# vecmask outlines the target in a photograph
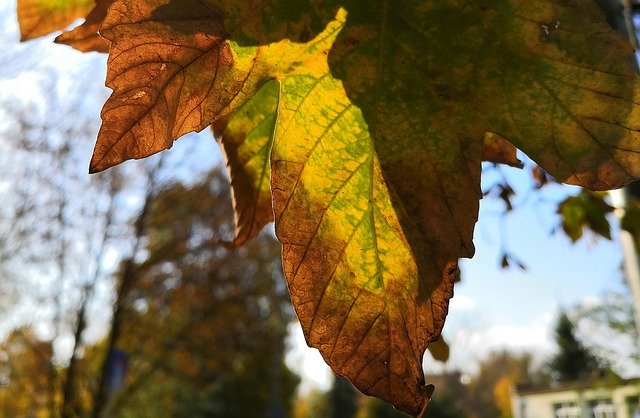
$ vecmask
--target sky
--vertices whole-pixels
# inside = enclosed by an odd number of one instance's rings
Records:
[[[551,233],[558,224],[554,203],[578,190],[571,187],[552,185],[539,195],[529,194],[530,178],[529,172],[506,167],[482,177],[484,190],[500,175],[506,176],[519,192],[515,199],[518,209],[506,217],[501,217],[501,203],[493,199],[483,200],[474,238],[476,253],[473,259],[461,261],[462,281],[456,285],[447,321],[443,333],[452,348],[451,357],[446,365],[433,361],[427,353],[425,360],[427,374],[459,369],[466,373],[477,371],[478,361],[492,351],[504,349],[533,352],[541,360],[553,352],[552,328],[560,310],[582,303],[592,303],[610,292],[625,292],[621,270],[621,252],[615,226],[613,241],[587,238],[573,245],[563,233]],[[9,78],[25,97],[36,91],[30,71],[46,68],[57,74],[60,88],[72,90],[75,77],[95,77],[96,93],[89,94],[83,111],[99,115],[101,102],[108,92],[103,86],[105,57],[95,54],[82,54],[65,46],[52,44],[50,38],[21,45],[16,44],[19,38],[15,22],[14,1],[2,1],[0,5],[0,34],[3,44],[0,54],[0,95],[7,92]],[[306,385],[327,388],[330,379],[317,351],[306,347],[299,325],[295,324],[290,327],[294,349],[288,359],[290,365],[304,373]],[[204,146],[204,161],[192,161],[205,167],[214,162],[220,163],[221,157],[213,141],[191,136],[180,140],[170,151],[172,158],[179,158],[189,147]],[[517,268],[502,269],[499,265],[502,247],[527,265],[526,272]],[[13,58],[22,47],[35,51],[29,60],[16,62]]]

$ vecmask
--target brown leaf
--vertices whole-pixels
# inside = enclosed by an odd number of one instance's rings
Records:
[[[531,169],[531,173],[534,183],[535,189],[540,189],[545,186],[549,183],[555,182],[555,180],[543,169],[538,165],[534,165]]]
[[[70,0],[62,1],[40,0],[17,0],[17,12],[21,35],[21,41],[24,41],[46,35],[52,32],[65,29],[68,26],[75,20],[83,17],[90,11],[93,4],[93,0]]]
[[[517,157],[517,148],[506,139],[494,133],[487,132],[485,136],[483,153],[482,157],[483,161],[504,164],[517,168],[523,168],[523,164]]]
[[[211,126],[215,136],[221,144],[226,159],[232,186],[232,201],[234,206],[236,231],[234,240],[230,244],[236,247],[257,235],[266,224],[273,221],[273,213],[271,199],[269,157],[273,140],[278,96],[278,82],[271,81],[261,87],[256,95],[237,110],[232,117],[219,120]]]
[[[80,51],[85,52],[95,51],[105,53],[109,51],[109,42],[98,34],[98,30],[106,16],[107,11],[113,0],[96,0],[96,4],[86,17],[85,22],[81,25],[56,37],[55,42],[68,45]]]
[[[220,13],[197,0],[172,1],[166,0],[150,0],[135,2],[115,0],[109,9],[100,33],[111,42],[106,85],[114,90],[101,111],[103,120],[90,166],[90,172],[97,172],[131,158],[142,158],[171,147],[174,139],[188,132],[201,130],[233,109],[230,104],[233,100],[241,103],[246,100],[244,89],[251,91],[249,84],[258,80],[248,81],[249,69],[244,73],[236,69],[231,77],[229,73],[233,65],[233,55],[226,41],[228,35],[223,26]]]

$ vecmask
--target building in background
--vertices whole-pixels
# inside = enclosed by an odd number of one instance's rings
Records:
[[[609,381],[597,380],[572,382],[552,387],[533,387],[525,385],[519,385],[513,388],[511,395],[512,408],[514,418],[640,418],[640,378],[619,380],[615,384]]]

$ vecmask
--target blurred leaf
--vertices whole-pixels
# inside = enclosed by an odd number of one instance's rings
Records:
[[[500,266],[504,269],[508,268],[510,264],[509,261],[509,259],[506,253],[504,253],[501,257]]]
[[[605,215],[611,213],[614,208],[604,201],[605,194],[591,192],[583,189],[578,195],[569,197],[560,203],[558,210],[562,220],[562,228],[574,243],[583,236],[584,229],[588,228],[598,235],[610,240],[611,239],[610,224]]]
[[[438,339],[430,344],[428,348],[429,351],[435,360],[441,362],[445,363],[448,361],[450,354],[450,348],[447,342],[445,341],[442,335]]]
[[[538,165],[534,165],[531,170],[531,174],[534,181],[535,189],[539,189],[545,186],[549,183],[553,183],[556,182],[554,178],[550,176],[547,172]]]
[[[509,212],[513,210],[513,204],[511,200],[512,197],[515,196],[515,192],[513,188],[505,181],[505,182],[495,184],[487,191],[482,195],[487,198],[487,196],[497,198],[503,201],[505,205],[505,211]]]
[[[500,258],[500,264],[501,268],[506,269],[510,267],[514,264],[520,269],[524,271],[527,270],[527,267],[523,262],[513,255],[507,253],[503,253]]]

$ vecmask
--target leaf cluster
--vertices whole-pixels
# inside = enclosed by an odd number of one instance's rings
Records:
[[[458,258],[473,256],[472,232],[477,219],[482,158],[517,166],[516,149],[523,151],[556,179],[596,190],[615,188],[640,177],[640,81],[626,59],[634,53],[626,41],[609,27],[595,1],[480,0],[464,4],[451,0],[289,2],[285,1],[171,0],[20,0],[18,9],[24,39],[65,27],[72,20],[86,15],[84,23],[56,38],[82,50],[109,50],[107,85],[114,91],[102,109],[102,124],[89,170],[100,171],[131,158],[142,158],[170,147],[182,134],[212,126],[225,152],[232,179],[237,228],[234,246],[252,237],[272,218],[283,249],[283,266],[292,300],[309,345],[317,347],[334,371],[349,378],[362,392],[383,398],[414,417],[422,414],[433,388],[425,383],[421,360],[426,347],[440,335],[458,272]],[[585,222],[603,231],[600,221],[587,210],[594,202],[571,202],[564,206],[576,232]]]

